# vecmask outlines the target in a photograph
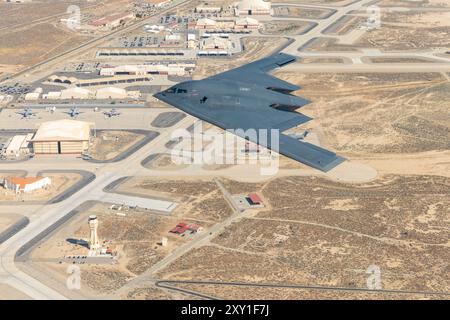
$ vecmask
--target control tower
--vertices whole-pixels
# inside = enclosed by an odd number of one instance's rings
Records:
[[[90,237],[89,246],[90,250],[95,250],[93,251],[100,249],[100,248],[97,231],[98,227],[98,220],[96,215],[90,215],[88,219],[88,222],[90,230]]]

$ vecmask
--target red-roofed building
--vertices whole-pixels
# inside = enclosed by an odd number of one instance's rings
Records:
[[[247,198],[247,201],[248,199],[250,205],[262,205],[262,201],[258,194],[254,193],[250,193]]]
[[[196,224],[187,224],[183,222],[179,222],[173,229],[172,228],[169,232],[177,234],[182,234],[186,232],[187,231],[191,231],[192,233],[201,232],[203,229],[204,228]]]
[[[174,228],[169,231],[172,233],[179,234],[183,234],[187,229],[188,231],[187,224],[185,223],[178,223]]]
[[[197,224],[189,224],[187,227],[189,231],[191,231],[193,233],[199,232],[203,231],[203,227],[202,227]]]
[[[134,19],[135,17],[133,13],[119,13],[121,14],[117,14],[105,17],[95,20],[90,23],[91,26],[98,27],[104,27],[111,28],[109,29],[115,28],[129,21]]]
[[[41,189],[51,184],[51,181],[49,177],[6,177],[3,182],[3,186],[7,189],[14,190],[16,193],[29,192],[36,190]]]

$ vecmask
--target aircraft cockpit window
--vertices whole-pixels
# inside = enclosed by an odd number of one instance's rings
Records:
[[[184,89],[177,88],[176,91],[176,93],[187,93],[187,91],[188,90]]]
[[[169,88],[171,89],[167,89],[166,92],[169,93],[175,93],[175,89],[173,88]]]

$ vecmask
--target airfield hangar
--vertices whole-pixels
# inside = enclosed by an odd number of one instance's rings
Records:
[[[270,15],[271,13],[271,3],[270,1],[258,0],[240,0],[242,1],[238,2],[235,8],[235,16],[256,15]]]
[[[33,145],[34,154],[80,154],[84,152],[89,148],[89,144],[91,133],[92,123],[67,119],[65,120],[51,121],[42,123],[31,141]]]

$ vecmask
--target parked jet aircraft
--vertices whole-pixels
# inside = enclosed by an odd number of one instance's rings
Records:
[[[66,112],[71,118],[75,118],[79,116],[82,112],[77,107],[73,107],[67,112]]]
[[[27,107],[22,111],[20,111],[16,113],[22,115],[22,119],[29,119],[33,117],[37,116],[37,113],[33,112],[31,108]]]
[[[104,113],[105,117],[108,117],[109,118],[121,115],[121,112],[117,111],[117,109],[113,108],[109,111],[105,111]]]
[[[295,111],[297,109],[311,102],[290,93],[301,88],[266,73],[272,70],[294,62],[296,57],[281,53],[199,81],[188,81],[180,83],[164,91],[157,93],[155,97],[172,105],[196,117],[211,123],[226,130],[243,129],[234,133],[244,138],[298,161],[323,171],[328,171],[346,160],[334,153],[312,144],[302,141],[281,133],[288,129],[302,124],[311,120],[311,118]],[[269,132],[267,139],[259,134],[259,129],[278,129],[280,133],[278,141],[271,141]],[[245,131],[250,129],[256,129],[258,133],[256,137],[248,135]]]

